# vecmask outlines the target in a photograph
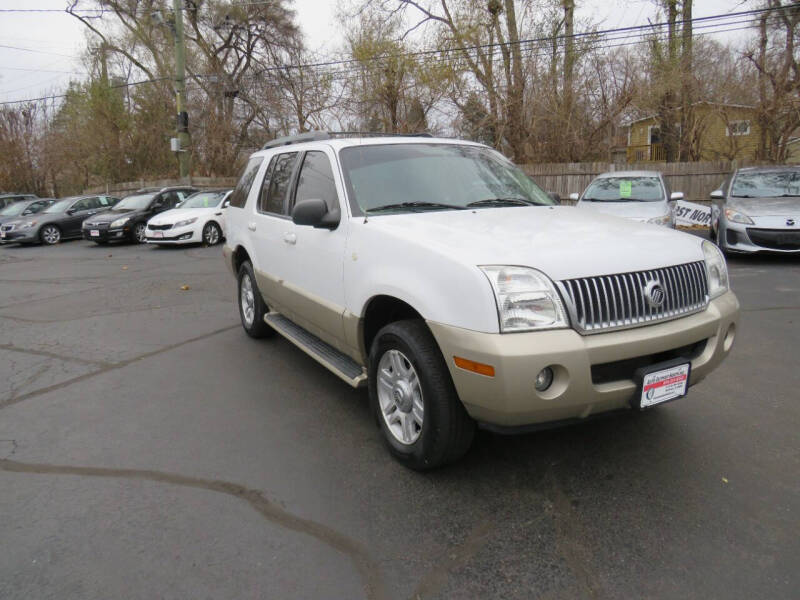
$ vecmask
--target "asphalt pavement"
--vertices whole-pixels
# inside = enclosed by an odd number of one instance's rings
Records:
[[[146,246],[97,246],[79,240],[52,247],[0,247],[0,599],[180,599],[641,598],[798,598],[800,577],[800,257],[731,258],[730,278],[744,308],[735,347],[729,359],[685,398],[648,412],[621,416],[512,438],[480,432],[470,453],[457,465],[422,474],[407,470],[388,457],[367,407],[366,391],[354,391],[282,338],[253,341],[240,330],[233,280],[223,264],[220,248],[157,249]]]

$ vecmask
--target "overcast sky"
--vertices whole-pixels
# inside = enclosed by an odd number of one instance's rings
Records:
[[[83,69],[79,57],[85,45],[84,28],[75,18],[62,13],[0,13],[0,101],[33,98],[60,91],[71,78],[79,77]],[[624,1],[620,0],[579,0],[578,20],[601,23],[604,28],[646,24],[648,19],[655,20],[656,10],[653,0]],[[295,0],[294,6],[309,48],[325,52],[336,48],[341,42],[340,31],[334,16],[336,0]],[[694,0],[694,16],[699,17],[746,10],[743,0]],[[38,8],[63,9],[66,0],[0,0],[0,9],[25,9]],[[728,33],[726,39],[741,38],[749,32]]]

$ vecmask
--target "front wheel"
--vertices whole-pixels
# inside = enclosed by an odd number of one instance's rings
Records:
[[[61,239],[61,230],[57,226],[53,225],[47,225],[42,228],[40,234],[40,238],[43,244],[50,245],[58,244]]]
[[[369,360],[369,393],[371,406],[390,453],[403,464],[415,470],[429,469],[455,461],[465,454],[474,439],[475,423],[466,412],[458,396],[444,360],[436,342],[424,322],[417,320],[406,320],[389,324],[379,331],[372,345]]]
[[[262,298],[257,286],[252,266],[249,262],[245,261],[239,268],[238,277],[238,289],[239,309],[242,326],[248,336],[256,339],[260,338],[269,337],[276,332],[264,322],[264,317],[267,313],[268,309]]]
[[[132,230],[132,241],[136,243],[146,243],[146,227],[145,223],[140,222],[135,224]]]
[[[211,246],[216,245],[220,241],[222,236],[221,231],[218,225],[213,222],[208,222],[204,227],[202,231],[202,237],[203,241],[206,245]]]

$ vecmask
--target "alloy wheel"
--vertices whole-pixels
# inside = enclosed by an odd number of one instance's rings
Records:
[[[220,238],[220,234],[219,230],[217,226],[213,224],[209,224],[204,228],[203,235],[204,240],[207,245],[212,246],[218,243]]]
[[[417,441],[421,433],[424,420],[424,402],[419,378],[414,367],[406,356],[398,350],[390,349],[384,353],[378,364],[377,383],[378,400],[382,416],[390,433],[401,444],[410,445]]]
[[[51,245],[58,243],[60,241],[61,235],[60,231],[57,227],[53,226],[46,226],[42,231],[41,235],[43,240],[46,244]]]
[[[137,223],[134,228],[134,235],[136,242],[141,243],[146,242],[146,227],[144,223]]]
[[[242,313],[245,323],[248,328],[253,325],[255,313],[255,300],[252,282],[248,273],[244,273],[241,278],[240,289],[240,298]]]

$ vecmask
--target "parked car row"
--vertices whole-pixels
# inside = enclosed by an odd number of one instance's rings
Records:
[[[101,244],[117,241],[163,245],[194,243],[216,244],[222,240],[225,232],[224,210],[231,190],[221,189],[200,191],[192,187],[181,186],[155,189],[143,189],[122,199],[105,195],[74,196],[58,200],[37,198],[14,201],[0,211],[0,243],[40,244],[51,245],[67,239],[83,238]]]
[[[741,167],[727,177],[719,187],[711,193],[711,221],[709,231],[710,238],[725,254],[766,252],[783,253],[800,253],[800,166]],[[582,194],[572,193],[570,199],[577,202],[577,207],[640,221],[674,227],[674,201],[683,199],[682,192],[671,192],[663,174],[653,171],[606,172],[593,180]]]

